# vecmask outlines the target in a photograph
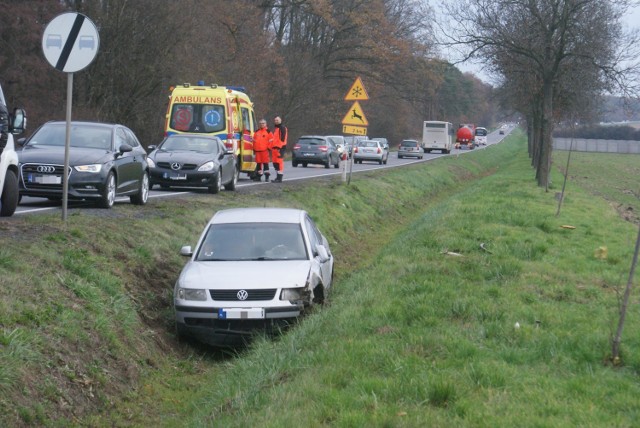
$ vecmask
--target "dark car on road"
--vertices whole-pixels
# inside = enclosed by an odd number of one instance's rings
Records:
[[[239,172],[236,166],[236,160],[233,150],[228,150],[218,137],[201,135],[185,134],[174,134],[168,136],[157,146],[148,146],[151,151],[149,155],[151,187],[159,184],[162,188],[179,187],[206,187],[210,193],[218,193],[223,186],[228,190],[235,191]]]
[[[69,169],[66,173],[68,178],[68,199],[92,200],[102,207],[111,209],[117,196],[129,196],[132,203],[141,205],[147,202],[149,190],[149,175],[146,152],[133,132],[123,125],[94,122],[71,122],[70,127]],[[22,139],[18,141],[22,147],[18,151],[20,196],[44,197],[54,200],[62,198],[65,157],[66,121],[46,122],[27,140]]]
[[[324,165],[327,169],[332,165],[338,169],[340,165],[340,154],[337,147],[331,140],[324,136],[301,136],[293,147],[292,158],[292,166],[297,167],[300,163],[304,168],[309,164],[317,164]]]

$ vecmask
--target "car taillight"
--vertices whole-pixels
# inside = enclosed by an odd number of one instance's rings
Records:
[[[295,144],[293,148],[293,150],[297,150],[300,149],[300,145],[299,144]]]
[[[358,148],[356,147],[354,147],[353,150],[354,153],[357,153],[358,152]]]
[[[381,150],[379,147],[377,150],[378,155],[380,152],[381,154]]]
[[[323,152],[327,152],[328,151],[328,147],[326,146],[319,146],[319,150]]]

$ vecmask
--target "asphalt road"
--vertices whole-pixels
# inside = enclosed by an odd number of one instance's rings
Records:
[[[347,163],[347,172],[354,174],[378,169],[395,168],[418,163],[427,162],[442,156],[455,156],[473,152],[473,150],[454,150],[448,155],[437,153],[425,153],[423,159],[411,158],[398,159],[395,151],[390,152],[387,164],[380,165],[374,162],[365,162],[361,164],[355,164],[350,161],[342,161]],[[299,166],[293,169],[289,160],[285,164],[284,181],[308,180],[329,175],[343,175],[342,165],[339,169],[332,167],[328,169],[320,165],[310,165],[306,167]],[[29,197],[23,197],[14,215],[21,215],[55,211],[62,211],[61,201],[51,201],[45,198]],[[156,198],[171,197],[177,195],[182,195],[186,192],[206,193],[206,189],[181,189],[161,190],[150,190],[149,198]],[[474,150],[481,150],[491,145],[499,142],[512,131],[514,127],[509,127],[504,130],[505,134],[501,135],[497,130],[489,134],[487,140],[487,146],[478,147]],[[254,186],[272,186],[277,184],[261,182],[260,183],[249,180],[246,174],[241,174],[237,187]],[[87,206],[93,207],[93,203],[82,201],[70,201],[68,205],[69,209]],[[118,204],[129,203],[129,197],[117,198],[115,210]],[[275,178],[275,174],[272,169],[272,177]]]

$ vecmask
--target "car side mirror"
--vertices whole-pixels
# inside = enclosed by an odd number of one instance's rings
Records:
[[[128,144],[124,143],[120,145],[119,152],[121,154],[123,154],[127,152],[130,152],[134,149]]]
[[[323,263],[329,260],[329,255],[325,246],[320,244],[316,245],[316,253],[319,258],[321,263]]]
[[[26,128],[26,114],[25,109],[15,108],[12,115],[11,126],[11,132],[14,134],[21,134]]]
[[[186,245],[188,246],[183,246],[180,251],[181,256],[190,257],[193,255],[192,249],[190,245]]]
[[[157,145],[151,145],[146,148],[150,151],[152,151],[156,149],[157,147]]]

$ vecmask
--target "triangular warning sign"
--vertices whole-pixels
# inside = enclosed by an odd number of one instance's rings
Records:
[[[343,119],[342,122],[343,125],[351,125],[368,126],[368,122],[361,108],[359,102],[355,101],[351,108],[347,113]]]
[[[345,96],[344,100],[348,101],[355,100],[353,101],[362,100],[368,100],[369,98],[361,79],[357,77],[354,83],[349,90]]]

